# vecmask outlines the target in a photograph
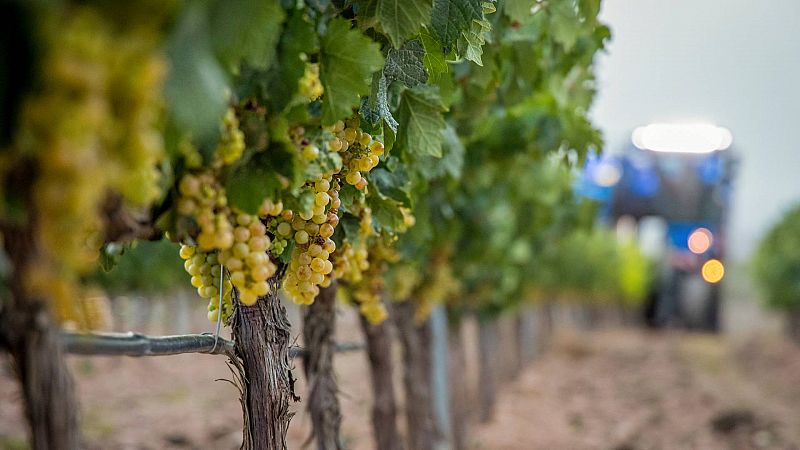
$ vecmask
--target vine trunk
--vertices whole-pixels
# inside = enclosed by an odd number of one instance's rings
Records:
[[[303,330],[304,344],[306,351],[303,358],[305,375],[308,383],[308,410],[312,421],[313,435],[320,450],[338,450],[343,449],[340,432],[342,418],[337,394],[338,390],[333,368],[333,357],[335,350],[335,306],[337,285],[334,281],[329,287],[321,289],[313,304],[309,306],[303,319],[304,326]]]
[[[415,320],[415,310],[413,301],[409,300],[395,304],[395,318],[403,349],[405,401],[408,441],[409,449],[414,450],[430,450],[436,448],[437,436],[432,406],[431,367],[431,334],[427,323],[418,324]]]
[[[359,313],[362,328],[365,338],[372,385],[373,400],[372,411],[372,427],[376,450],[402,450],[403,446],[396,422],[397,410],[393,378],[393,372],[391,324],[388,320],[376,325],[371,324]]]
[[[249,306],[237,305],[232,322],[233,333],[237,357],[241,360],[241,366],[243,371],[242,402],[244,421],[244,432],[242,448],[246,450],[286,450],[286,436],[292,415],[289,409],[290,402],[299,400],[293,392],[294,381],[291,371],[289,354],[290,326],[285,309],[281,304],[278,292],[284,271],[282,267],[270,280],[270,291],[268,295],[258,298],[256,304]]]
[[[29,271],[38,261],[39,250],[35,237],[37,222],[35,211],[31,206],[27,223],[17,225],[7,225],[2,227],[3,245],[11,263],[10,289],[11,295],[0,302],[0,348],[5,348],[11,355],[15,371],[21,385],[25,406],[25,414],[29,425],[32,448],[36,450],[79,449],[81,440],[77,403],[72,378],[67,367],[59,335],[59,325],[51,313],[47,299],[32,296],[26,286],[25,280]],[[28,205],[32,205],[29,181],[35,177],[30,166],[24,165],[15,169],[10,177],[16,187],[26,187],[18,192]]]

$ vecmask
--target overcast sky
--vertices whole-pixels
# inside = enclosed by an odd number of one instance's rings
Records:
[[[800,13],[800,0],[603,0],[602,18],[612,29],[613,39],[606,54],[599,58],[599,91],[592,114],[604,134],[609,151],[618,151],[628,143],[632,129],[636,126],[656,121],[705,121],[728,127],[734,135],[734,148],[741,160],[731,220],[730,252],[737,259],[748,256],[765,230],[793,203],[800,201],[800,47],[800,33],[796,28]]]

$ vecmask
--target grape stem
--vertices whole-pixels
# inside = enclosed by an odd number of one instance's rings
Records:
[[[107,333],[93,332],[89,333],[61,331],[61,340],[67,353],[91,356],[130,356],[134,357],[149,356],[160,356],[190,353],[201,353],[230,356],[234,355],[234,342],[211,334],[194,334],[163,336],[149,336],[133,332],[123,333]],[[356,342],[338,344],[335,349],[336,353],[359,351],[364,349],[364,344]],[[289,349],[290,358],[302,357],[306,352],[305,348],[294,346]]]

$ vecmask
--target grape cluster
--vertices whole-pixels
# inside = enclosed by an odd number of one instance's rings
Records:
[[[269,293],[268,279],[273,276],[277,269],[276,265],[270,260],[268,252],[271,244],[266,227],[257,216],[240,213],[236,217],[237,225],[233,232],[234,238],[234,245],[227,249],[221,249],[219,259],[230,273],[230,280],[239,290],[239,300],[246,306],[254,305],[259,296],[263,296]]]
[[[344,167],[341,174],[346,182],[360,190],[364,189],[369,184],[364,175],[378,165],[380,156],[384,151],[384,145],[379,141],[375,140],[370,134],[363,131],[359,128],[360,124],[360,119],[356,116],[347,120],[347,122],[339,121],[332,127],[331,131],[335,136],[328,144],[330,149],[341,154]]]
[[[179,253],[184,262],[184,268],[191,276],[191,285],[196,288],[200,297],[209,300],[208,311],[208,319],[213,322],[217,321],[221,312],[223,321],[227,321],[233,311],[232,298],[233,286],[231,280],[221,275],[223,269],[219,262],[217,251],[203,251],[194,246],[182,245]],[[220,282],[222,282],[222,304],[220,309]]]
[[[458,280],[454,275],[451,267],[449,263],[449,251],[439,251],[433,255],[428,268],[427,273],[421,284],[417,288],[413,296],[417,302],[416,307],[416,317],[421,320],[426,318],[434,305],[444,302],[453,295],[457,293],[461,286]]]
[[[345,281],[344,285],[353,302],[358,305],[361,314],[373,325],[384,321],[388,315],[380,296],[385,290],[385,275],[388,269],[389,263],[398,262],[400,255],[387,240],[379,236],[369,240],[369,244],[365,244],[365,240],[359,241],[359,245],[355,248],[348,242],[342,246],[342,251],[336,254],[337,267],[342,266],[341,278]]]
[[[324,90],[319,77],[319,65],[315,63],[306,63],[304,74],[298,81],[299,95],[306,100],[310,102],[315,100],[322,96]]]
[[[23,155],[35,155],[38,160],[38,171],[33,190],[35,209],[48,212],[40,215],[36,231],[42,254],[28,278],[27,286],[33,295],[53,299],[56,312],[61,320],[85,323],[78,299],[82,297],[80,277],[94,268],[104,238],[100,207],[110,190],[119,193],[129,204],[144,205],[160,196],[157,163],[165,156],[159,128],[162,108],[159,94],[164,80],[166,65],[158,49],[157,32],[141,26],[112,28],[91,6],[77,6],[42,30],[41,80],[36,93],[27,98],[22,110],[18,138],[13,149]]]
[[[198,293],[204,298],[211,298],[210,286],[219,287],[219,279],[211,280],[217,285],[201,282],[193,277],[206,275],[201,270],[203,261],[210,261],[211,268],[222,265],[227,272],[226,281],[239,290],[239,302],[247,306],[255,304],[259,296],[267,295],[269,291],[268,279],[273,276],[277,269],[276,265],[271,261],[268,253],[272,246],[272,241],[267,233],[267,228],[258,216],[244,213],[228,207],[224,191],[210,172],[185,175],[179,184],[179,191],[182,196],[178,202],[178,213],[194,217],[200,228],[196,246],[183,246],[182,255],[190,255],[196,273],[192,272],[187,263],[186,269],[193,276],[192,284],[198,288]],[[281,215],[282,205],[266,201],[259,213],[264,216]],[[210,308],[219,302],[218,293],[215,302],[212,298]],[[223,310],[223,317],[226,321],[230,311]],[[215,276],[220,277],[218,268]]]
[[[288,212],[274,222],[274,233],[277,239],[293,240],[295,244],[284,283],[284,288],[291,299],[297,304],[311,304],[319,291],[319,286],[326,287],[330,285],[333,266],[330,256],[336,249],[336,245],[331,238],[339,222],[338,209],[341,205],[338,182],[334,181],[332,173],[319,177],[306,187],[314,192],[314,205],[311,211],[298,213]]]
[[[181,179],[178,186],[180,196],[177,201],[177,210],[180,215],[193,217],[201,229],[197,237],[197,243],[200,249],[208,251],[215,248],[220,249],[228,249],[234,244],[233,227],[229,218],[230,213],[227,204],[227,198],[223,188],[212,172],[202,172],[197,174],[187,173]]]
[[[216,149],[216,156],[220,164],[229,165],[241,158],[245,148],[244,134],[239,128],[239,122],[237,117],[233,108],[229,108],[226,113],[223,119],[221,140]]]

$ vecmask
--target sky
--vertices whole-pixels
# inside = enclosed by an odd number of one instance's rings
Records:
[[[800,15],[800,0],[604,0],[600,18],[611,27],[613,37],[606,53],[598,58],[598,93],[591,115],[604,134],[607,151],[619,151],[628,144],[633,127],[653,122],[709,122],[729,128],[734,136],[733,149],[741,159],[730,220],[729,255],[738,260],[747,259],[763,234],[789,207],[800,201],[800,35],[795,28]]]

